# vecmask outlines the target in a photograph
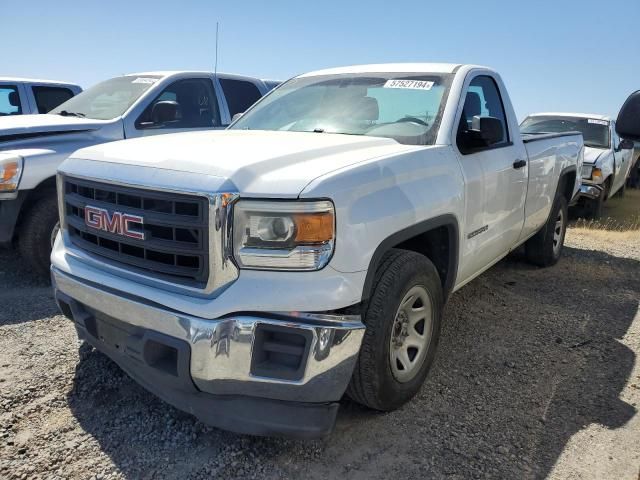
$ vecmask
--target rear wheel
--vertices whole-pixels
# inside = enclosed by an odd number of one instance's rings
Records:
[[[443,302],[443,296],[440,278],[434,265],[424,256],[413,252],[394,249],[385,255],[377,271],[370,300],[364,307],[363,318],[366,328],[360,352],[347,393],[355,401],[371,408],[384,411],[389,411],[397,408],[412,398],[420,389],[432,364],[439,339]]]
[[[48,273],[50,264],[50,258],[52,245],[59,228],[57,199],[55,194],[45,196],[36,201],[25,214],[25,218],[19,231],[18,244],[19,251],[23,259],[36,271],[44,275]]]
[[[564,196],[558,196],[555,201],[550,215],[546,223],[539,232],[526,242],[525,247],[528,261],[536,265],[543,267],[547,267],[556,264],[561,255],[565,237],[568,218],[568,212],[567,201]]]

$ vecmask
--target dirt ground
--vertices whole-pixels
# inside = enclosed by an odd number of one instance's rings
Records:
[[[400,410],[385,414],[369,411],[344,399],[334,433],[324,440],[306,442],[242,436],[210,428],[156,399],[128,378],[105,356],[77,342],[72,324],[58,313],[48,284],[25,272],[12,252],[0,252],[0,478],[148,479],[155,478],[421,478],[485,478],[640,479],[640,312],[640,229],[624,230],[611,226],[600,228],[582,224],[569,230],[564,256],[557,266],[542,270],[526,264],[516,253],[453,295],[446,309],[443,334],[435,364],[419,396]],[[640,192],[633,192],[623,199],[612,198],[606,212],[614,217],[619,207],[640,213]]]

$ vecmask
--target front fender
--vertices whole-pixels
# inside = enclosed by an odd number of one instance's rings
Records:
[[[465,185],[458,159],[451,146],[418,147],[402,153],[363,162],[327,174],[311,182],[301,194],[301,198],[332,198],[336,207],[336,249],[330,264],[336,270],[347,273],[360,271],[369,272],[386,247],[399,244],[404,238],[393,244],[393,241],[432,222],[442,225],[440,217],[446,216],[457,231],[457,220],[464,217]],[[456,242],[460,241],[459,232],[455,232]],[[369,287],[363,286],[363,293]]]
[[[608,178],[614,174],[614,159],[613,154],[610,152],[600,156],[597,160],[595,164],[595,168],[600,168],[602,172],[602,180],[594,183],[601,184],[605,182],[607,178]]]

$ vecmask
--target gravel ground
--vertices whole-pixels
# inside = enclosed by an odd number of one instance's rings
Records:
[[[0,256],[0,478],[307,478],[312,479],[341,478],[602,478],[638,480],[640,471],[640,362],[636,359],[640,351],[640,232],[616,240],[612,250],[610,240],[584,230],[569,232],[564,257],[557,266],[544,270],[527,265],[516,253],[452,296],[446,309],[442,341],[433,369],[419,396],[398,411],[384,414],[369,411],[344,399],[334,434],[321,441],[303,442],[242,436],[210,428],[156,399],[123,374],[107,357],[77,342],[72,324],[58,314],[48,284],[24,272],[21,263],[5,251]]]

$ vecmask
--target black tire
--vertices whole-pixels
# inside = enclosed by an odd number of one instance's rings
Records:
[[[22,257],[34,271],[44,275],[48,274],[49,270],[53,236],[58,227],[58,207],[55,192],[42,197],[35,202],[28,211],[24,212],[24,219],[20,228],[18,238],[18,248]]]
[[[436,268],[425,256],[407,250],[391,249],[382,259],[376,272],[371,298],[363,307],[363,320],[366,326],[362,344],[351,381],[346,393],[353,400],[370,408],[383,411],[394,410],[409,400],[418,392],[426,377],[434,358],[440,335],[440,329],[443,305],[443,295],[441,281]],[[416,364],[414,376],[409,380],[401,382],[396,379],[392,371],[390,356],[392,337],[400,304],[410,290],[415,287],[424,289],[431,301],[431,336],[428,341],[420,365]]]
[[[585,205],[586,215],[589,218],[593,220],[599,220],[602,216],[605,197],[605,192],[603,191],[597,199],[592,199],[587,201]]]
[[[541,267],[548,267],[556,264],[561,256],[568,220],[568,212],[567,199],[562,195],[558,195],[555,200],[549,217],[545,225],[531,238],[527,241],[525,245],[527,260],[531,263]],[[559,233],[557,226],[559,221],[561,221]]]

